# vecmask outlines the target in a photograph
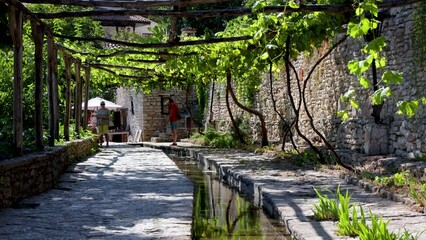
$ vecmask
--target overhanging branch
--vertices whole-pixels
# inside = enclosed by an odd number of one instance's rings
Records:
[[[95,37],[87,38],[81,37],[67,36],[59,34],[54,34],[53,36],[60,38],[68,39],[78,41],[97,41],[106,42],[119,45],[128,46],[139,48],[163,48],[185,46],[207,44],[226,42],[231,42],[247,40],[252,39],[252,36],[227,37],[229,38],[213,38],[202,40],[197,40],[180,42],[164,43],[148,43],[144,44],[127,42],[123,41],[114,40],[100,37]]]
[[[220,3],[227,2],[230,0],[192,0],[182,1],[178,0],[164,1],[121,1],[99,0],[23,0],[20,2],[29,3],[47,4],[66,5],[70,5],[86,7],[106,7],[129,8],[142,8],[155,7],[180,6],[199,5],[203,4]]]

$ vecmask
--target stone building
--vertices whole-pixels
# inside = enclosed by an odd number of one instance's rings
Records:
[[[130,16],[98,16],[93,19],[101,22],[100,23],[105,32],[106,38],[112,39],[117,33],[122,32],[133,32],[138,34],[141,36],[147,36],[152,35],[151,29],[157,25],[157,23],[149,19],[142,16],[136,15]]]
[[[190,108],[194,118],[197,114],[197,100],[193,91],[188,98],[188,106],[186,99],[186,91],[180,90],[155,90],[148,94],[144,94],[133,88],[118,88],[116,95],[116,102],[124,107],[128,109],[127,124],[126,128],[133,140],[140,141],[171,141],[171,131],[167,113],[168,111],[168,98],[172,97],[179,108],[182,119],[178,121],[178,139],[187,138],[188,134],[195,126],[190,115],[188,108]]]
[[[320,131],[331,144],[337,148],[353,150],[371,155],[388,154],[412,158],[424,156],[426,152],[426,112],[424,107],[420,106],[416,115],[411,118],[397,114],[397,102],[401,100],[414,100],[425,96],[426,78],[426,62],[420,62],[415,60],[413,45],[413,22],[415,5],[409,5],[402,7],[396,7],[389,10],[389,15],[383,22],[382,33],[387,39],[387,45],[384,52],[388,60],[387,69],[402,72],[404,81],[402,85],[392,87],[393,96],[385,101],[380,114],[380,123],[375,123],[375,119],[371,115],[373,110],[371,99],[365,96],[371,96],[373,89],[363,89],[356,78],[350,74],[347,65],[351,59],[361,59],[363,42],[348,38],[323,61],[318,66],[307,84],[306,93],[306,102],[308,110],[312,115],[315,128]],[[263,113],[266,119],[268,131],[269,142],[280,142],[282,131],[280,118],[273,109],[270,91],[269,74],[265,74],[260,91],[256,94],[255,109]],[[283,115],[288,122],[294,118],[294,113],[289,102],[284,70],[279,74],[275,74],[273,80],[273,91],[278,111]],[[224,86],[216,86],[212,104],[213,116],[206,115],[206,119],[213,119],[218,127],[228,126],[229,119],[225,103]],[[347,103],[341,102],[340,97],[351,88],[357,92],[357,99],[362,107],[358,110],[352,109],[346,122],[342,122],[337,115],[338,111],[346,107]],[[301,56],[293,64],[300,73],[304,73],[305,77],[318,58],[322,56],[329,48],[331,43],[325,42],[322,47],[309,57]],[[302,106],[299,124],[302,133],[317,144],[321,144],[321,140],[310,125],[310,121]],[[255,141],[260,139],[260,124],[255,116],[249,117],[234,105],[232,114],[245,118],[251,128],[251,132]],[[293,96],[298,102],[298,93],[293,74],[291,87]],[[303,140],[297,137],[298,143],[304,144]],[[379,80],[382,73],[378,72]]]

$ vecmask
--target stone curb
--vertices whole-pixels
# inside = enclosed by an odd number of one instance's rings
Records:
[[[339,176],[347,182],[345,183],[351,184],[355,186],[357,186],[362,189],[369,193],[372,193],[379,197],[384,198],[397,202],[399,202],[407,206],[414,211],[422,213],[426,213],[426,206],[424,207],[419,206],[417,202],[410,198],[406,196],[389,191],[385,189],[383,189],[367,181],[362,180],[358,178],[342,174]]]

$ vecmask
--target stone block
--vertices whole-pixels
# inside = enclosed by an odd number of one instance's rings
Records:
[[[364,128],[365,132],[364,133],[364,143],[363,147],[365,154],[370,155],[384,155],[389,153],[389,127],[386,125],[371,124],[367,124]]]

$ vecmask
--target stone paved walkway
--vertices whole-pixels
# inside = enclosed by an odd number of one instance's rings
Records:
[[[292,234],[297,239],[352,239],[336,235],[336,223],[331,221],[319,222],[312,220],[314,203],[318,201],[312,187],[335,189],[339,184],[343,192],[347,188],[352,195],[352,202],[359,204],[367,211],[383,216],[384,220],[391,220],[388,227],[395,232],[406,230],[414,234],[426,229],[426,214],[414,212],[403,204],[378,197],[344,181],[334,171],[302,170],[289,166],[283,161],[275,161],[267,157],[240,150],[219,150],[194,147],[186,143],[180,143],[178,147],[170,147],[169,144],[142,143],[149,148],[133,145],[113,145],[85,161],[75,165],[63,176],[58,186],[46,193],[24,200],[19,207],[0,210],[0,239],[190,239],[193,185],[164,153],[154,148],[160,148],[167,152],[194,156],[206,170],[215,171],[231,185],[243,192],[256,204],[261,204],[267,211],[283,220]],[[426,240],[426,232],[417,239]]]
[[[83,162],[69,168],[60,181],[57,187],[45,193],[26,199],[16,208],[0,209],[0,239],[118,239],[191,239],[193,185],[170,159],[162,152],[158,150],[136,146],[113,144],[108,148],[103,148],[101,152]]]

